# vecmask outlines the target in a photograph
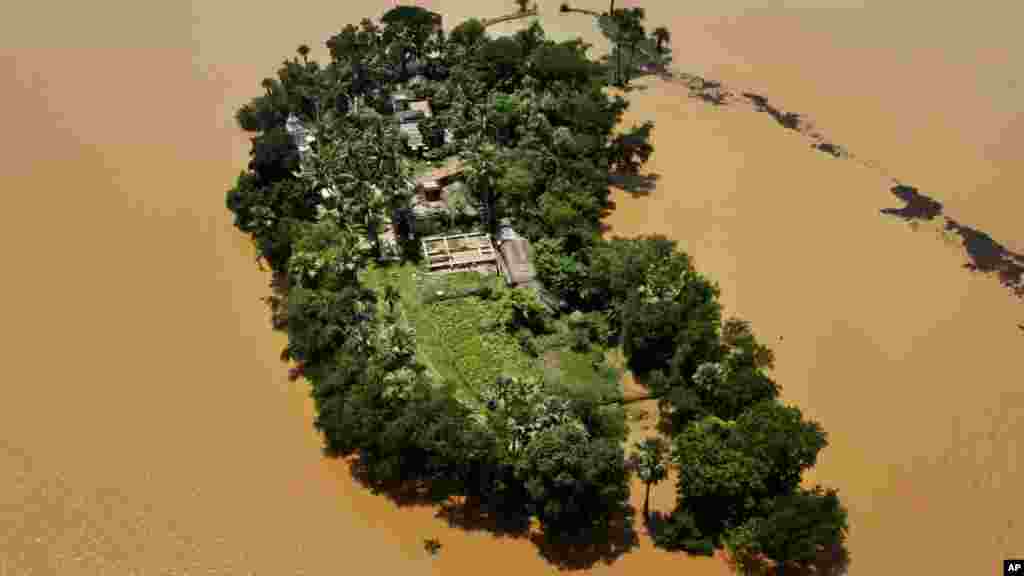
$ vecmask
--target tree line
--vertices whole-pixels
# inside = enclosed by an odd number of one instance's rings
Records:
[[[326,42],[331,58],[324,66],[310,58],[305,45],[262,84],[263,92],[236,113],[239,126],[253,133],[250,163],[226,196],[237,227],[253,237],[260,254],[289,287],[283,304],[289,342],[281,357],[294,361],[309,384],[317,409],[315,423],[330,455],[354,454],[371,485],[411,484],[438,502],[458,494],[514,524],[538,518],[545,535],[556,540],[594,537],[628,512],[629,478],[634,471],[649,486],[665,478],[668,457],[680,471],[677,506],[656,538],[661,547],[705,552],[725,544],[739,558],[769,557],[780,564],[808,562],[821,547],[841,542],[846,530],[846,514],[832,490],[799,488],[800,472],[813,465],[827,438],[820,426],[778,400],[779,386],[767,375],[774,358],[745,321],[722,318],[718,289],[673,242],[661,236],[604,240],[599,222],[609,207],[609,174],[637,170],[652,152],[650,123],[616,134],[627,100],[605,94],[610,65],[589,59],[584,41],[550,41],[537,22],[511,36],[491,38],[479,19],[469,19],[444,34],[437,14],[402,5],[373,20],[347,26]],[[404,258],[416,259],[415,229],[408,222],[412,165],[421,160],[408,151],[390,115],[390,96],[399,86],[431,101],[435,114],[426,127],[436,157],[458,155],[466,162],[468,192],[487,209],[486,227],[495,232],[499,217],[509,217],[533,244],[538,277],[561,301],[582,338],[604,347],[621,345],[629,366],[659,396],[665,436],[645,442],[627,459],[625,412],[585,392],[509,377],[478,383],[475,397],[432,375],[417,356],[413,329],[401,312],[394,287],[381,299],[360,273],[384,254],[377,234],[386,221],[398,222]],[[284,125],[294,114],[316,135],[309,153],[301,156]],[[545,311],[521,303],[520,325]]]

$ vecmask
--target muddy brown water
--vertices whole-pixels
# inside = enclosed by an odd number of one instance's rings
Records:
[[[249,143],[233,124],[233,110],[259,91],[258,81],[304,41],[322,57],[322,41],[345,23],[382,12],[390,2],[319,2],[283,11],[246,2],[140,4],[107,0],[80,6],[25,2],[7,10],[0,28],[0,80],[3,91],[2,237],[6,372],[0,394],[0,574],[274,574],[555,572],[530,542],[449,528],[428,509],[401,510],[352,482],[343,462],[322,459],[305,390],[276,359],[284,337],[270,331],[263,302],[268,278],[253,265],[253,251],[224,208],[224,192],[245,162]],[[1006,556],[1023,555],[1020,441],[1024,436],[1024,395],[1018,357],[1024,346],[1021,303],[990,278],[964,272],[962,248],[878,212],[898,205],[879,174],[813,151],[761,114],[712,107],[687,99],[680,86],[642,79],[627,121],[656,120],[655,191],[641,198],[619,191],[610,224],[616,234],[660,231],[677,239],[722,286],[723,301],[775,346],[784,395],[823,423],[832,441],[809,479],[838,487],[851,511],[851,574],[985,573]],[[990,2],[948,9],[917,2],[863,4],[834,0],[829,9],[778,2],[646,2],[650,21],[670,26],[679,68],[758,90],[786,109],[808,113],[837,142],[878,163],[945,205],[947,213],[1022,253],[1021,44],[1011,25],[1022,15],[1016,4]],[[670,572],[726,574],[722,563],[658,552],[643,537],[638,548],[594,573]],[[552,36],[580,35],[605,47],[584,15],[559,16],[546,2],[541,15]],[[504,13],[512,2],[427,2],[451,19]],[[654,489],[653,509],[669,510],[673,492],[667,483]],[[424,537],[443,544],[436,560],[423,552]]]

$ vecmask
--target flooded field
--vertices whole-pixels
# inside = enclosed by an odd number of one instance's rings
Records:
[[[346,23],[384,12],[393,2],[314,2],[286,13],[240,1],[158,5],[107,1],[58,9],[39,3],[19,4],[0,26],[0,65],[6,150],[1,168],[6,370],[0,398],[0,574],[331,574],[367,571],[390,574],[537,574],[557,571],[532,542],[451,527],[428,509],[405,510],[354,483],[343,462],[323,459],[303,383],[290,383],[278,356],[284,337],[271,331],[264,303],[268,281],[224,206],[224,193],[246,161],[248,138],[234,126],[233,111],[259,91],[259,81],[303,42],[323,57],[322,42]],[[997,278],[969,272],[960,238],[879,211],[904,206],[880,171],[817,152],[764,114],[691,100],[681,84],[642,79],[626,122],[656,121],[653,189],[644,195],[616,191],[617,210],[608,220],[615,234],[662,232],[676,239],[720,285],[727,310],[745,317],[775,349],[783,395],[823,423],[832,441],[810,478],[838,488],[851,512],[851,574],[984,573],[1004,557],[1024,555],[1022,474],[1017,458],[1024,435],[1024,395],[1018,358],[1024,344],[1022,303]],[[672,2],[646,1],[649,25],[671,27],[677,67],[763,94],[786,109],[806,113],[833,139],[944,206],[944,214],[987,235],[1011,252],[1023,253],[1022,47],[1010,26],[1022,13],[1013,3],[984,3],[947,10],[915,1],[857,8],[846,0],[816,10],[780,2]],[[658,573],[727,574],[721,562],[658,552],[644,536],[637,547],[611,564],[594,564],[594,574]],[[603,48],[592,22],[543,3],[542,22],[553,37],[581,36]],[[512,2],[424,1],[452,21],[509,12]],[[652,493],[652,509],[669,510],[674,496],[667,482]],[[434,537],[444,546],[435,560],[423,552],[423,539]],[[606,2],[580,2],[581,7],[606,10]]]

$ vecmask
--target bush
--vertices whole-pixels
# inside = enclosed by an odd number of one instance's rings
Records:
[[[696,520],[688,511],[681,509],[676,509],[666,520],[665,524],[655,533],[654,540],[657,545],[668,550],[683,550],[694,554],[709,556],[713,555],[715,547],[713,540],[703,534],[699,528]]]

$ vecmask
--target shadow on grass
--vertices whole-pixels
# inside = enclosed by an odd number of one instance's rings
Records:
[[[639,545],[639,536],[633,528],[633,518],[635,511],[631,506],[618,514],[608,528],[589,534],[585,538],[549,537],[537,533],[531,534],[530,538],[544,559],[561,570],[587,570],[600,563],[606,565],[612,564],[620,557]]]
[[[648,195],[655,190],[658,181],[661,177],[660,174],[654,173],[644,174],[614,173],[609,175],[609,181],[611,185],[620,188],[629,193],[635,198]]]

